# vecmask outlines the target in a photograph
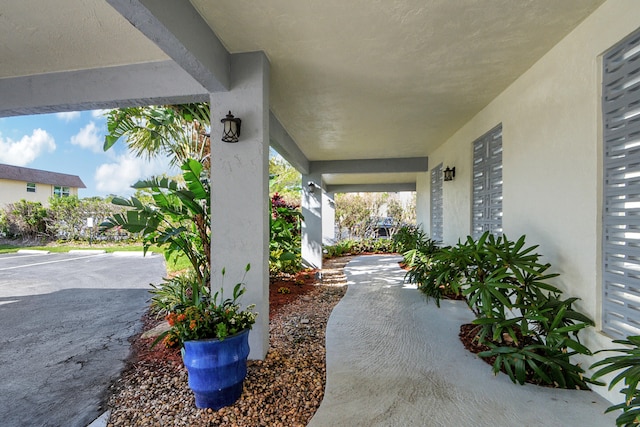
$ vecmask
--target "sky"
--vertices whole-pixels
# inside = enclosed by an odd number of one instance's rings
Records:
[[[104,197],[108,195],[130,196],[134,191],[129,187],[141,179],[165,173],[173,175],[168,166],[168,159],[160,159],[149,161],[137,158],[128,152],[124,140],[120,140],[107,152],[103,151],[104,138],[107,129],[106,124],[105,110],[87,111],[0,118],[0,163],[74,175],[78,175],[88,188],[78,190],[80,198],[96,196]]]

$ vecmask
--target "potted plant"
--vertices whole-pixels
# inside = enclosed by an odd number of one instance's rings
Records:
[[[242,310],[238,300],[246,291],[243,280],[235,285],[232,298],[225,299],[221,290],[211,295],[207,287],[195,280],[191,283],[190,298],[172,308],[166,317],[170,329],[158,337],[153,345],[162,340],[169,347],[181,347],[183,361],[188,372],[188,383],[195,396],[195,400],[197,408],[211,408],[216,410],[234,403],[242,395],[243,382],[247,372],[247,359],[249,352],[248,335],[257,315],[253,310],[255,306],[251,304]],[[244,275],[251,267],[247,264]],[[222,272],[223,278],[225,273],[223,268]]]

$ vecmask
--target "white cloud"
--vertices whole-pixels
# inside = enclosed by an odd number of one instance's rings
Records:
[[[69,122],[80,117],[81,113],[77,111],[73,112],[66,112],[56,113],[56,117],[68,123]]]
[[[135,157],[128,153],[117,157],[116,162],[103,164],[98,167],[95,174],[96,187],[98,191],[107,194],[114,194],[122,196],[129,196],[135,192],[131,187],[137,181],[155,176],[165,174],[172,175],[177,174],[175,170],[170,169],[168,159],[160,159],[148,160]]]
[[[24,135],[19,141],[15,141],[9,138],[3,138],[0,134],[0,162],[18,166],[25,166],[34,160],[40,155],[46,152],[52,153],[56,148],[55,139],[44,130],[38,128],[33,131],[31,135]]]
[[[79,146],[83,148],[90,149],[95,152],[102,152],[103,142],[98,134],[98,129],[93,121],[90,122],[84,127],[75,135],[70,138],[70,142],[74,145]]]
[[[97,110],[92,110],[91,113],[92,117],[97,119],[101,119],[105,118],[105,114],[112,110],[106,109],[101,109]]]

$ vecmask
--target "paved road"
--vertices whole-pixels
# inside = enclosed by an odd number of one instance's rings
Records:
[[[119,375],[129,351],[127,338],[139,331],[141,325],[139,321],[148,304],[150,283],[159,283],[166,272],[162,256],[120,256],[108,254],[60,254],[38,255],[7,254],[0,257],[0,426],[86,426],[103,412],[108,386]]]

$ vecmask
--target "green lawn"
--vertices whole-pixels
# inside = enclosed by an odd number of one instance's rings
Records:
[[[59,253],[67,252],[71,250],[95,249],[104,250],[108,253],[119,251],[143,251],[142,244],[104,245],[96,244],[90,245],[60,245],[28,246],[5,244],[0,244],[0,254],[9,253],[14,253],[21,249],[42,250]],[[180,257],[176,260],[171,260],[167,261],[167,268],[168,272],[180,271],[189,267],[190,263],[186,257]],[[163,254],[163,250],[156,247],[152,247],[147,251],[155,253]]]

